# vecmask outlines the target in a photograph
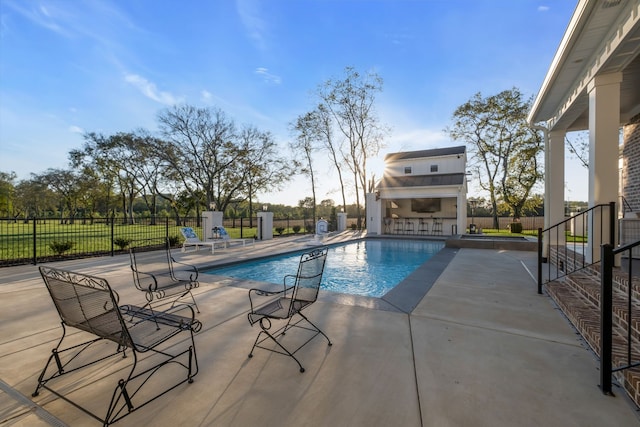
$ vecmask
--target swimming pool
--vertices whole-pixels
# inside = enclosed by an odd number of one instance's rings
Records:
[[[416,269],[444,247],[444,242],[437,241],[372,240],[368,239],[334,246],[330,246],[322,282],[322,289],[334,292],[373,297],[381,297],[403,280]],[[210,269],[204,272],[237,278],[281,284],[285,274],[296,274],[301,252],[254,261],[245,262],[231,266]]]

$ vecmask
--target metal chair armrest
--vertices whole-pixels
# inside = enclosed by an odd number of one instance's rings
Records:
[[[142,271],[138,269],[132,265],[131,268],[133,272],[134,276],[134,282],[136,286],[141,290],[147,292],[152,292],[157,291],[158,285],[158,281],[154,273]],[[143,286],[142,281],[143,278],[139,276],[148,277],[152,279],[152,283],[149,283],[148,287]]]
[[[196,266],[182,262],[176,261],[172,256],[172,263],[185,268],[181,269],[174,269],[173,271],[178,279],[177,273],[189,273],[189,280],[194,281],[198,279],[199,272]]]

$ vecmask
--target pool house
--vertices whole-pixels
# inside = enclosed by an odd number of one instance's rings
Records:
[[[373,193],[367,195],[367,229],[369,234],[392,235],[407,235],[444,236],[465,233],[467,219],[466,214],[466,146],[451,147],[414,151],[390,153],[385,156],[385,172]]]

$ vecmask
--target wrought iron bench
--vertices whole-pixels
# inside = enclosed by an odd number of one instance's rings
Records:
[[[199,309],[191,290],[199,286],[197,267],[175,261],[171,253],[168,239],[159,240],[155,239],[136,242],[130,246],[130,264],[136,288],[144,293],[148,303],[146,307],[152,308],[158,304],[170,303],[175,304],[185,297],[191,297],[185,303],[193,305],[199,314]]]
[[[301,372],[305,371],[299,360],[295,357],[295,353],[320,334],[326,338],[329,346],[333,345],[327,335],[308,319],[302,312],[317,300],[328,250],[325,246],[302,254],[296,275],[286,275],[283,280],[284,289],[276,292],[256,288],[249,290],[250,310],[248,317],[249,323],[253,325],[259,323],[261,329],[248,356],[253,358],[253,352],[256,347],[292,357],[298,364]],[[290,329],[295,327],[312,332],[311,336],[300,345],[293,349],[286,348],[282,338]],[[286,321],[283,326],[271,333],[272,320]],[[270,341],[270,346],[262,345],[266,340]]]
[[[37,396],[43,387],[101,422],[106,426],[119,420],[185,382],[191,383],[198,370],[194,334],[203,326],[194,316],[193,308],[187,305],[175,305],[163,311],[153,311],[147,308],[126,305],[118,306],[118,295],[104,279],[79,273],[42,266],[40,272],[60,317],[62,326],[62,336],[53,350],[38,380],[38,384],[32,396]],[[86,397],[92,384],[114,382],[113,392],[109,393],[110,401],[107,408]],[[112,366],[97,363],[119,355],[121,360],[113,360]],[[190,343],[185,344],[183,338],[176,336],[184,332],[190,335]],[[84,331],[79,334],[66,334],[69,327]],[[105,410],[104,417],[96,415],[96,405]],[[176,366],[185,373],[177,379]],[[142,358],[141,353],[152,352],[150,357]],[[161,372],[173,375],[170,380]],[[77,402],[85,396],[83,404]],[[133,357],[127,357],[127,349]],[[79,395],[72,399],[71,394]],[[77,375],[70,375],[78,370]]]

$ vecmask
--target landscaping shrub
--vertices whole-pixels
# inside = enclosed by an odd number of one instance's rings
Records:
[[[292,231],[293,229],[294,234],[298,234],[301,228],[301,226],[299,225],[295,225],[292,227]]]
[[[511,233],[522,233],[523,229],[523,227],[522,223],[518,222],[513,222],[509,224],[509,228]]]
[[[285,229],[284,227],[278,227],[275,229],[277,233],[281,236],[283,233]]]
[[[126,248],[131,242],[132,240],[127,238],[123,238],[119,237],[121,238],[115,238],[114,240],[114,244],[120,248],[122,250]]]
[[[55,241],[50,242],[49,247],[53,250],[56,255],[61,255],[65,252],[69,251],[74,245],[74,242],[70,241],[57,241],[53,240]]]

